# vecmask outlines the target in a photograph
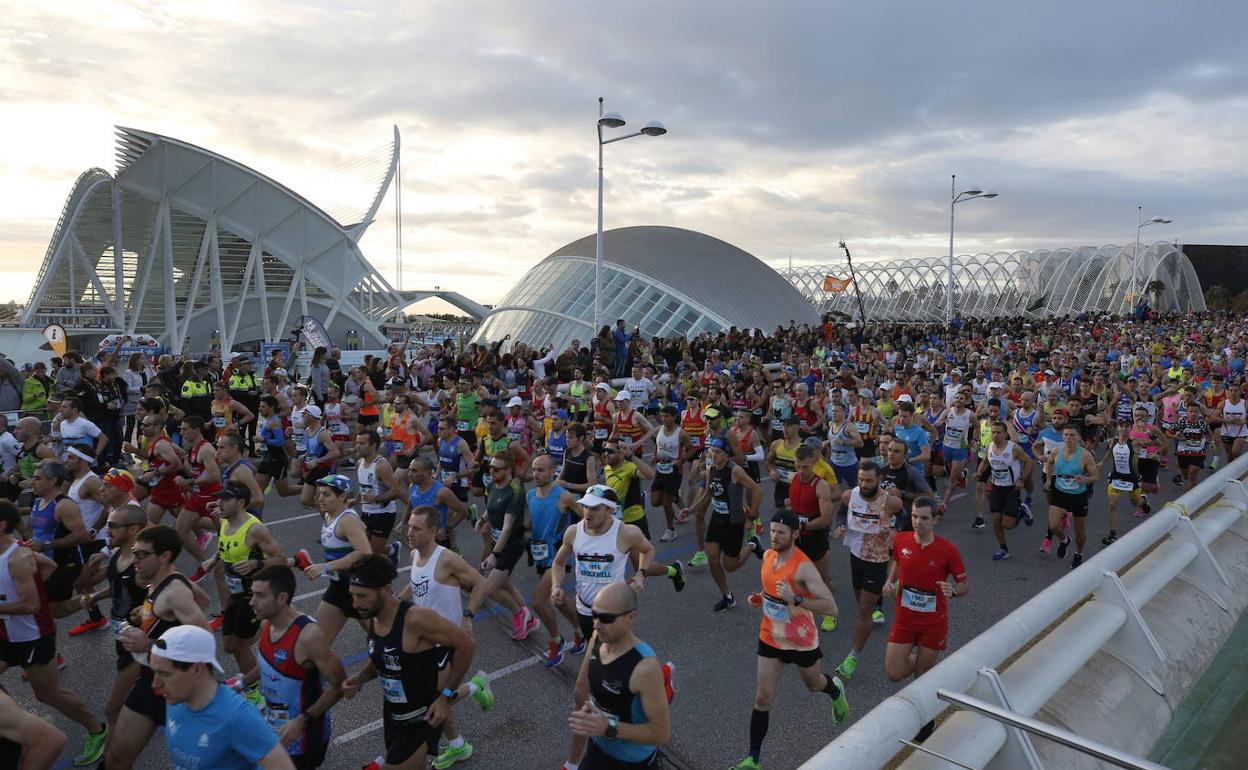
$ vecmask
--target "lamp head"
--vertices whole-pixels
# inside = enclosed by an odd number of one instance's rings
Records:
[[[659,121],[650,121],[641,128],[640,131],[643,135],[655,137],[664,135],[667,131],[665,125]]]
[[[999,193],[992,191],[987,191],[989,192],[984,192],[979,195],[979,197],[984,198],[993,198],[998,197]]]
[[[1173,220],[1167,218],[1161,217],[1153,217],[1150,221],[1153,223],[1161,223],[1165,224],[1172,223]]]
[[[971,187],[961,192],[960,195],[965,196],[977,196],[982,194],[982,190],[977,187]]]
[[[605,113],[598,121],[599,126],[609,128],[618,128],[624,126],[626,122],[620,113],[614,111]]]

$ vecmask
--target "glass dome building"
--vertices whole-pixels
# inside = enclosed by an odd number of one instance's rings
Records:
[[[703,332],[717,332],[733,326],[770,332],[782,324],[818,324],[819,318],[811,304],[777,272],[747,252],[714,237],[684,229],[661,226],[637,226],[603,232],[603,319],[608,325],[623,317],[630,329],[639,325],[644,336],[696,336]],[[595,235],[586,236],[557,250],[533,267],[498,303],[473,340],[487,343],[511,334],[511,340],[541,347],[549,343],[560,349],[576,338],[586,345],[593,336],[595,254]]]

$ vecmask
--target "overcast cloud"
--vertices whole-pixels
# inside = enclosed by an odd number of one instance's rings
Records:
[[[349,185],[325,172],[381,146],[397,123],[403,136],[405,286],[453,288],[485,303],[495,302],[535,261],[595,227],[595,100],[601,95],[635,125],[661,118],[672,132],[659,140],[641,138],[607,147],[607,227],[661,223],[698,230],[734,243],[775,266],[836,260],[841,235],[860,258],[942,254],[947,248],[949,175],[1001,192],[1000,198],[959,207],[959,252],[1126,243],[1134,237],[1135,206],[1177,221],[1145,231],[1154,238],[1206,243],[1248,243],[1248,46],[1248,5],[1230,2],[844,2],[527,2],[282,3],[233,1],[206,3],[108,2],[0,3],[0,299],[23,301],[76,175],[92,165],[112,169],[114,123],[175,136],[249,164],[329,208],[346,194],[366,205],[367,184]],[[374,265],[394,281],[393,201],[361,244]]]

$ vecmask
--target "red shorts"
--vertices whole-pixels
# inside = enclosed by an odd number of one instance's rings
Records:
[[[184,505],[184,498],[181,488],[171,481],[163,481],[152,489],[149,498],[151,502],[160,507],[171,511],[175,511]]]
[[[210,514],[207,507],[208,503],[215,499],[214,494],[205,494],[197,492],[190,495],[188,495],[183,505],[184,509],[195,513],[202,518],[209,518]]]
[[[908,645],[914,645],[938,651],[946,649],[948,629],[947,623],[926,625],[910,624],[896,618],[892,625],[887,639],[889,643]]]

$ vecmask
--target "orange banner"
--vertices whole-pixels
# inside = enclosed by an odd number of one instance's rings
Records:
[[[843,292],[851,283],[850,278],[842,279],[828,274],[824,279],[822,289],[824,292],[837,293]]]

